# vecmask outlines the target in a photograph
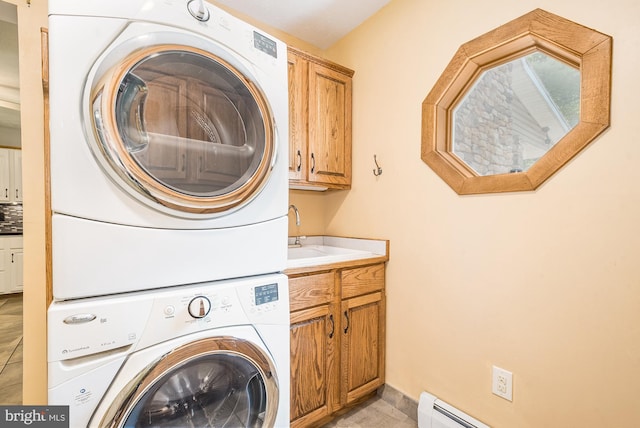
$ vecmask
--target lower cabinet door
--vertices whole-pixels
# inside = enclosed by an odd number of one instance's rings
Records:
[[[291,343],[291,395],[290,418],[292,427],[308,427],[332,413],[334,397],[337,397],[337,391],[338,383],[337,379],[336,342],[338,334],[338,327],[332,309],[332,305],[324,305],[291,313],[290,339]]]
[[[384,321],[385,317],[385,300],[382,292],[376,292],[342,301],[341,340],[341,405],[348,405],[374,391],[384,383],[385,333]]]

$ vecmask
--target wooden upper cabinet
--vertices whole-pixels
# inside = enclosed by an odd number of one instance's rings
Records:
[[[289,175],[291,188],[328,189],[348,189],[351,185],[352,143],[352,81],[353,71],[339,65],[289,47],[289,71],[290,159]]]

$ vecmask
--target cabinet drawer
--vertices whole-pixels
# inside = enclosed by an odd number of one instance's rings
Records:
[[[324,273],[291,278],[289,278],[290,311],[294,311],[323,304],[329,303],[334,297],[334,276],[333,272],[328,272]]]
[[[381,290],[384,288],[385,272],[385,268],[384,264],[379,264],[353,269],[349,269],[341,271],[342,299],[345,299]]]

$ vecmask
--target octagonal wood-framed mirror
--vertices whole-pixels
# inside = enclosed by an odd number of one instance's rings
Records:
[[[458,194],[476,194],[535,190],[605,130],[610,123],[612,37],[540,9],[536,9],[461,46],[423,102],[422,109],[422,159]]]

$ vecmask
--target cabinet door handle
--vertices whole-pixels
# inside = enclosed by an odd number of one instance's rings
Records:
[[[19,192],[17,188],[16,190],[16,196],[15,196],[17,200],[19,197]]]
[[[298,163],[296,168],[298,172],[301,171],[301,161],[302,163],[301,151],[299,150],[297,151]]]
[[[14,253],[12,253],[11,256],[11,263],[14,263]]]
[[[350,323],[348,312],[345,309],[344,314],[346,321],[346,328],[345,326],[344,330],[345,335],[348,331]]]
[[[311,156],[312,165],[311,169],[311,173],[313,174],[315,170],[315,160],[314,153],[312,153]]]
[[[184,152],[182,155],[182,171],[184,172],[186,168],[186,155]]]
[[[329,321],[331,322],[331,331],[329,334],[329,338],[332,339],[334,335],[335,329],[335,324],[334,319],[332,313],[329,317]]]
[[[8,188],[5,188],[5,198],[8,198]]]

